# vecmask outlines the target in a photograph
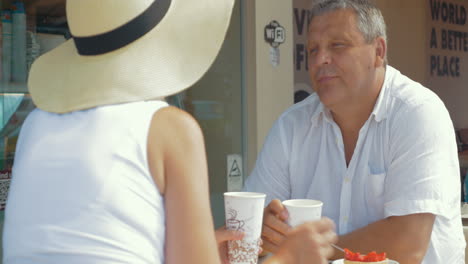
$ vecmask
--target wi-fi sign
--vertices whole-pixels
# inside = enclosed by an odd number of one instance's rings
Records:
[[[265,26],[264,33],[264,37],[265,41],[269,43],[272,47],[277,47],[281,44],[285,42],[285,39],[286,35],[284,27],[282,27],[276,20],[272,20],[269,24]]]

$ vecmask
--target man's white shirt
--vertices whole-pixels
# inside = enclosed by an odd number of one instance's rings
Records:
[[[334,220],[339,234],[345,234],[379,220],[391,216],[398,216],[419,213],[433,213],[436,217],[430,243],[423,264],[453,264],[464,263],[465,240],[463,234],[460,211],[460,175],[456,143],[453,125],[448,112],[443,103],[433,92],[403,75],[391,66],[387,66],[385,80],[372,114],[360,131],[358,140],[350,163],[346,165],[342,135],[329,110],[324,107],[315,93],[283,113],[271,129],[257,160],[255,168],[246,182],[245,191],[263,192],[267,194],[267,205],[273,198],[282,200],[305,198],[324,201],[322,215]]]

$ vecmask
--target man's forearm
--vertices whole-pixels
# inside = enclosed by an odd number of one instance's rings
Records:
[[[431,214],[415,214],[411,215],[390,217],[373,223],[367,226],[344,235],[340,236],[338,244],[340,246],[362,254],[366,254],[372,251],[382,252],[386,252],[388,258],[399,261],[400,264],[404,264],[421,263],[427,250],[429,243],[435,216]],[[343,258],[343,253],[335,249],[334,259]]]

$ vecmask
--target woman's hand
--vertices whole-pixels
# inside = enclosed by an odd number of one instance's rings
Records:
[[[242,239],[244,237],[244,233],[239,231],[233,230],[228,230],[223,226],[215,231],[216,240],[218,245],[218,249],[222,264],[229,264],[228,257],[227,241],[238,240]]]

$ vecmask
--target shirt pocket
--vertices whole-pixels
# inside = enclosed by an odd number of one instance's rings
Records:
[[[386,172],[378,172],[376,173],[371,170],[369,170],[365,183],[366,208],[368,213],[369,219],[369,223],[379,220],[384,218],[384,188],[385,184]]]

